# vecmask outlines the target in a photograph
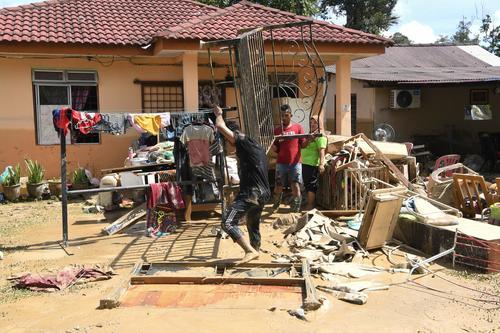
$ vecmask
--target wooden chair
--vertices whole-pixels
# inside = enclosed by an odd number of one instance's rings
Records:
[[[477,214],[481,214],[483,210],[487,208],[495,202],[492,196],[489,192],[483,177],[484,176],[467,174],[453,174],[453,180],[456,199],[459,206],[458,208],[463,212],[465,217],[473,217]]]

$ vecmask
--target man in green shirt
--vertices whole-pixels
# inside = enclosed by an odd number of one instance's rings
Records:
[[[307,210],[312,210],[315,206],[315,198],[318,185],[318,181],[319,173],[323,173],[325,166],[325,153],[327,145],[327,139],[324,135],[319,137],[311,137],[307,139],[308,143],[306,147],[301,149],[302,163],[302,171],[304,186],[307,193]],[[310,120],[310,133],[317,133],[318,131],[319,125],[317,117],[313,116]]]

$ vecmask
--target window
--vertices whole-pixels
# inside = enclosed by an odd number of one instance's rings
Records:
[[[182,82],[141,82],[142,92],[142,108],[144,112],[151,113],[159,112],[180,111],[183,109],[183,87]]]
[[[465,108],[465,114],[464,119],[467,120],[489,120],[493,119],[492,115],[492,111],[490,107],[490,105],[471,105],[466,107]]]
[[[70,107],[78,111],[98,112],[98,96],[97,73],[89,71],[65,71],[35,70],[32,75],[34,88],[35,100],[36,126],[37,144],[42,145],[48,145],[59,144],[60,141],[54,129],[52,122],[52,111],[59,107]],[[66,139],[67,143],[100,143],[100,137],[98,133],[84,135],[75,131],[72,138],[68,135]]]
[[[298,82],[296,73],[277,73],[278,85],[276,82],[276,75],[273,73],[269,73],[269,83],[271,91],[272,98],[288,97],[293,98],[298,98]]]
[[[488,89],[471,89],[470,92],[470,104],[473,105],[487,105],[489,102],[489,93]]]

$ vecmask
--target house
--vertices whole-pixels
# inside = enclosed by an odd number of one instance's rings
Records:
[[[412,45],[389,47],[385,54],[352,62],[352,122],[353,132],[363,132],[371,136],[378,125],[385,123],[393,127],[395,134],[394,141],[424,144],[437,156],[452,153],[484,153],[490,141],[480,140],[488,137],[495,139],[500,127],[500,58],[475,45],[458,46],[454,45]],[[336,70],[334,65],[327,70],[332,74],[328,97],[328,105],[334,105],[336,84],[334,79]]]
[[[0,10],[0,140],[3,144],[0,153],[0,168],[20,162],[25,158],[38,159],[47,170],[48,177],[59,175],[59,151],[57,136],[52,126],[51,110],[58,106],[67,105],[81,111],[126,112],[194,111],[198,110],[203,91],[211,77],[208,65],[207,51],[200,47],[200,41],[207,41],[234,38],[239,30],[268,24],[280,24],[301,21],[307,18],[244,1],[224,9],[217,8],[189,0],[53,0]],[[317,48],[327,64],[337,64],[339,105],[349,104],[350,88],[350,64],[352,60],[384,53],[385,47],[391,43],[389,39],[315,20],[312,25]],[[92,134],[73,138],[68,146],[67,159],[70,171],[79,165],[87,167],[97,175],[104,168],[122,166],[131,141],[138,136],[131,131],[121,136]],[[276,39],[281,44],[299,39],[297,28],[286,28]],[[228,74],[228,67],[216,53],[213,60],[217,64],[215,75],[217,80],[223,80]],[[342,114],[336,125],[338,131],[350,131],[349,117]],[[222,91],[220,103],[227,106],[235,106],[233,95]],[[307,80],[302,77],[296,77],[298,87],[304,86]],[[270,54],[271,45],[267,42],[265,46],[266,54]]]

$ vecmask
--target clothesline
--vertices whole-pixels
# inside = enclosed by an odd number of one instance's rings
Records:
[[[153,135],[159,135],[161,129],[172,124],[172,120],[179,118],[189,117],[193,120],[197,120],[201,117],[205,118],[208,114],[212,114],[213,110],[203,109],[193,112],[174,112],[152,113],[133,113],[117,112],[113,113],[78,111],[71,108],[58,108],[53,111],[53,122],[55,130],[59,133],[62,128],[65,136],[70,126],[73,126],[83,134],[101,132],[105,132],[117,135],[125,134],[126,130],[131,127],[135,128],[140,133],[149,133]]]

